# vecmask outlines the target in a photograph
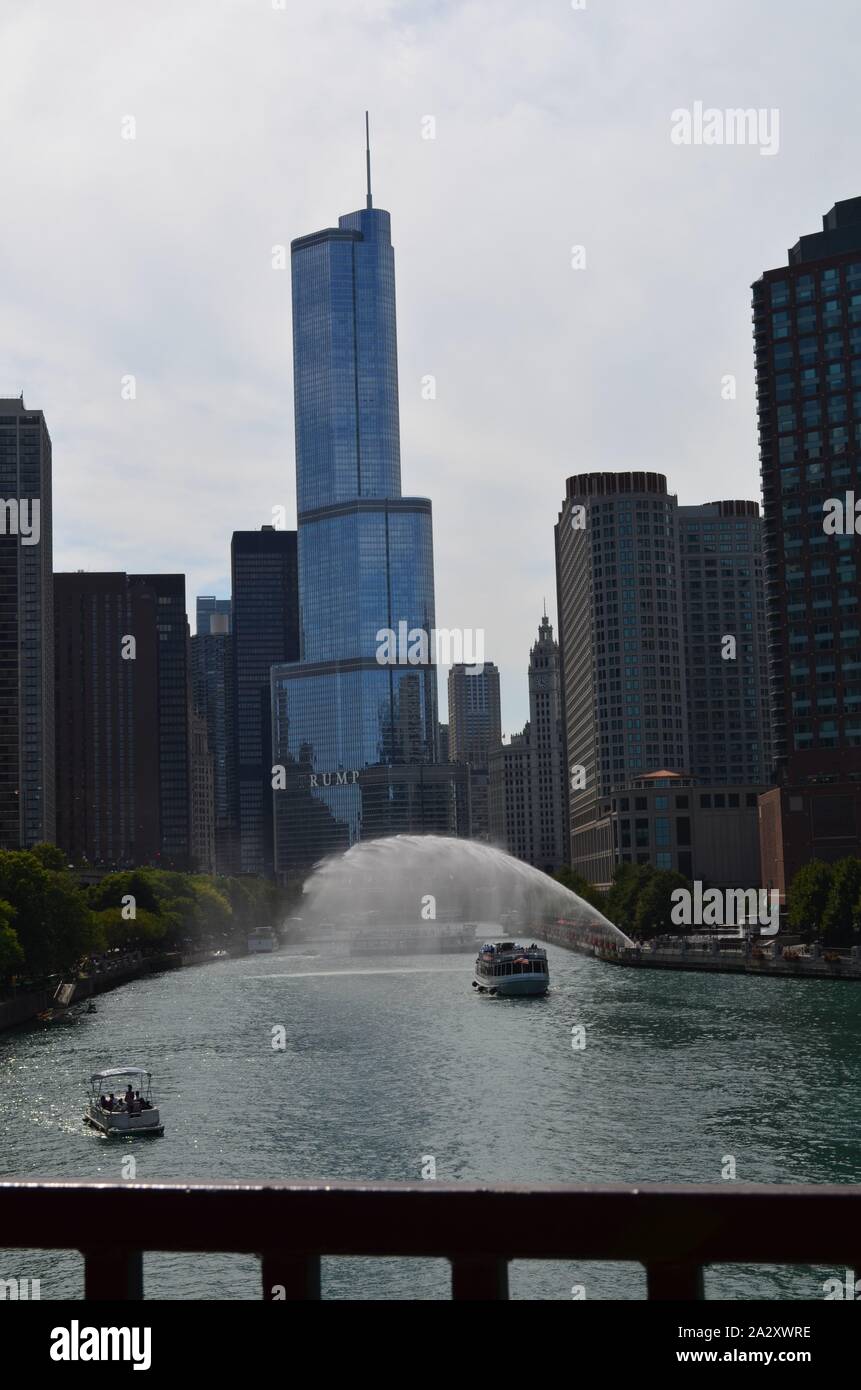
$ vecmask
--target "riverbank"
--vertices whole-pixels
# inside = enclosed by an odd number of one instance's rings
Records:
[[[0,1001],[0,1032],[33,1023],[43,1015],[48,1015],[47,1021],[53,1021],[87,1000],[150,974],[161,973],[226,958],[213,950],[198,950],[184,953],[177,951],[148,955],[138,952],[123,953],[114,959],[105,958],[97,969],[80,973],[72,979],[62,980],[54,987],[19,993]]]
[[[861,948],[856,946],[847,951],[825,951],[816,944],[804,952],[799,946],[766,941],[759,945],[750,942],[716,939],[707,942],[647,943],[641,946],[611,945],[598,938],[582,939],[569,924],[554,924],[532,929],[547,942],[594,957],[611,964],[636,968],[758,975],[774,978],[798,978],[861,981]]]

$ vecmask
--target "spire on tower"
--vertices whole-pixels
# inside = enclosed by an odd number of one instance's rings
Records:
[[[365,113],[366,135],[366,162],[367,184],[367,209],[372,208],[371,179],[370,149],[369,138],[369,114],[367,110]]]

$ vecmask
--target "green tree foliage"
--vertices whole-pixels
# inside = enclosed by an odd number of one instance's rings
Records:
[[[54,845],[46,842],[42,842],[33,846],[30,852],[46,870],[57,872],[64,872],[68,866],[67,860],[61,849]]]
[[[604,910],[604,900],[602,895],[596,890],[592,886],[585,877],[568,866],[563,866],[552,877],[563,886],[576,894],[587,903],[602,911]]]
[[[21,970],[25,963],[25,957],[14,924],[16,913],[14,908],[8,901],[0,900],[0,982],[6,981]]]
[[[15,931],[24,955],[24,966],[20,973],[36,978],[70,968],[92,949],[98,938],[86,900],[69,873],[45,869],[34,853],[19,851],[0,851],[0,895],[15,911]]]
[[[800,868],[789,886],[787,919],[791,930],[813,934],[819,931],[831,891],[834,867],[819,860],[812,860]]]
[[[831,887],[821,919],[820,931],[826,944],[833,945],[845,944],[851,939],[855,924],[855,918],[861,892],[861,860],[853,857],[847,857],[832,865]]]
[[[626,933],[631,934],[635,929],[635,921],[638,898],[644,887],[657,872],[653,866],[649,864],[635,866],[627,863],[618,864],[614,875],[612,885],[606,897],[605,905],[602,909],[607,918]]]
[[[643,884],[637,897],[633,923],[633,934],[646,940],[669,931],[679,931],[671,922],[671,914],[673,906],[672,893],[678,889],[691,890],[691,883],[679,872],[668,870],[656,870]]]

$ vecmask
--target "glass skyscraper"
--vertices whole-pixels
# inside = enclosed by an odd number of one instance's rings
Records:
[[[284,768],[284,786],[275,791],[276,867],[281,875],[299,875],[323,855],[374,835],[400,829],[457,829],[459,796],[451,779],[428,772],[437,759],[437,694],[432,635],[435,625],[431,502],[401,495],[394,259],[388,212],[373,208],[369,192],[366,209],[340,217],[338,226],[296,239],[291,245],[300,624],[300,661],[272,668],[273,761]],[[378,661],[381,629],[405,636],[419,629],[428,636],[427,654],[411,665],[402,646],[393,665]]]

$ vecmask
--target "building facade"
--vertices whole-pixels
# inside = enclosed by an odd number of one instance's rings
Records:
[[[836,203],[823,219],[822,231],[804,236],[788,252],[787,265],[765,271],[753,286],[753,318],[764,523],[775,785],[761,798],[763,881],[783,894],[798,868],[813,856],[830,861],[848,854],[861,855],[861,593],[855,526],[855,496],[861,497],[861,197]]]
[[[136,606],[150,605],[153,611],[158,643],[157,677],[158,683],[158,779],[159,785],[160,867],[181,870],[189,868],[191,863],[191,787],[190,783],[188,630],[185,599],[185,576],[181,574],[129,575],[129,583]]]
[[[474,667],[456,663],[450,668],[448,679],[449,736],[447,761],[468,766],[471,779],[472,837],[486,840],[489,834],[488,811],[488,762],[490,750],[498,746],[502,737],[499,670],[493,663],[486,662]]]
[[[231,546],[234,751],[235,785],[234,812],[237,840],[237,872],[271,877],[274,871],[273,822],[272,818],[273,760],[270,697],[270,672],[276,664],[297,659],[299,651],[299,624],[296,533],[264,526],[258,531],[235,532]]]
[[[179,867],[178,858],[165,842],[162,831],[161,757],[161,651],[159,590],[151,584],[133,583],[127,574],[78,572],[54,575],[57,843],[75,863],[114,867],[148,864]],[[175,708],[169,702],[167,730],[175,750]]]
[[[236,768],[235,683],[233,637],[229,629],[229,616],[220,611],[207,616],[206,631],[190,638],[192,706],[205,722],[213,769],[213,808],[216,869],[219,874],[232,875],[239,871]],[[198,599],[198,624],[200,624],[200,608]]]
[[[489,806],[490,838],[510,853],[547,872],[555,872],[567,862],[565,767],[559,651],[546,612],[541,619],[537,640],[531,648],[528,673],[530,718],[522,732],[489,752]]]
[[[570,864],[592,884],[608,885],[617,861],[610,816],[603,810],[613,789],[656,769],[687,773],[689,759],[684,652],[685,640],[679,589],[680,558],[676,496],[668,495],[665,476],[654,472],[576,474],[567,480],[565,499],[556,528],[557,589],[569,804]]]
[[[284,780],[275,793],[277,870],[286,879],[301,877],[320,857],[370,835],[414,829],[418,806],[427,806],[432,767],[439,765],[431,502],[401,495],[394,262],[389,213],[374,208],[369,190],[366,208],[340,217],[338,226],[295,240],[291,245],[301,658],[272,671],[273,747]],[[468,832],[457,820],[459,797],[455,772],[447,765],[448,793],[434,792],[434,826],[440,829],[439,802],[448,807],[448,833]]]
[[[209,635],[213,631],[230,634],[232,627],[232,599],[220,599],[210,595],[197,596],[196,607],[196,635],[201,636]]]
[[[756,501],[729,500],[677,508],[680,543],[680,574],[685,645],[690,773],[702,783],[766,786],[770,778],[771,756],[767,637],[761,519]]]
[[[43,412],[26,408],[22,398],[0,400],[0,848],[16,849],[55,839],[54,677],[52,545],[52,446]]]
[[[570,479],[556,533],[571,865],[592,883],[606,887],[618,863],[649,863],[709,881],[753,888],[758,882],[758,840],[753,803],[766,784],[770,753],[764,578],[759,512],[755,501],[729,500],[679,508],[662,474],[587,474]],[[708,847],[723,846],[723,861]]]
[[[214,761],[206,719],[198,710],[192,707],[190,713],[191,846],[192,864],[198,872],[212,874],[216,872],[216,856],[214,782]]]

